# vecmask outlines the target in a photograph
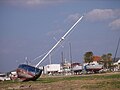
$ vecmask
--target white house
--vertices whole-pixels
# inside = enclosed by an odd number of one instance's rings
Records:
[[[50,73],[54,74],[52,73],[57,73],[61,72],[61,65],[59,64],[50,64],[45,66],[44,67],[44,74],[52,74]]]

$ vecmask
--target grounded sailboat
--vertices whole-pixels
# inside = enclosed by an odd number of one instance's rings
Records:
[[[33,80],[34,81],[38,78],[39,78],[42,72],[42,69],[40,69],[36,67],[30,65],[24,64],[20,64],[17,69],[17,70],[18,79],[19,77],[21,81],[26,81]]]
[[[83,16],[82,16],[77,20],[76,24],[75,22],[74,25],[62,36],[64,37],[61,37],[59,41],[51,48],[41,60],[42,61],[38,62],[39,63],[35,66],[33,66],[26,64],[20,64],[17,69],[16,71],[17,71],[18,78],[22,81],[26,81],[33,80],[33,81],[39,78],[42,73],[42,69],[39,69],[38,67],[47,57],[63,40],[64,42],[64,40],[66,37],[78,23],[82,20]]]
[[[103,69],[103,65],[100,64],[96,62],[90,62],[92,63],[87,63],[84,67],[87,72],[89,71],[96,72],[94,73],[101,71],[99,70]]]
[[[72,70],[74,73],[75,74],[80,74],[82,72],[83,68],[83,66],[79,63],[72,63]]]

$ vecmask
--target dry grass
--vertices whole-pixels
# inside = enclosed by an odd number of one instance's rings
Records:
[[[107,89],[112,90],[120,90],[120,72],[116,73],[103,74],[91,75],[87,75],[73,76],[69,76],[65,77],[67,76],[53,77],[42,77],[36,81],[25,82],[9,81],[0,82],[0,90],[109,90]]]

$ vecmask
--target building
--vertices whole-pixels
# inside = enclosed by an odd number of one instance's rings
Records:
[[[97,61],[98,62],[103,59],[99,56],[94,56],[92,57],[93,61]]]
[[[51,75],[56,74],[61,72],[61,65],[59,64],[51,64],[44,66],[44,74],[48,74],[50,75],[53,74]]]

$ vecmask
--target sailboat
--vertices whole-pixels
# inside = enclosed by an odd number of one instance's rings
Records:
[[[79,63],[72,63],[72,71],[76,74],[80,74],[81,71],[82,73],[83,67],[80,63]]]
[[[81,16],[73,25],[60,39],[46,54],[41,60],[42,61],[40,61],[34,66],[26,64],[20,64],[17,69],[16,71],[17,71],[18,78],[22,81],[28,81],[33,80],[33,81],[38,79],[41,75],[42,73],[42,69],[38,68],[38,67],[47,57],[61,42],[63,42],[66,37],[67,35],[68,37],[68,35],[78,23],[82,20],[83,16]]]
[[[103,65],[98,63],[95,61],[94,62],[88,63],[85,65],[84,66],[84,67],[87,72],[90,71],[95,72],[93,73],[99,72],[102,68],[103,70]]]
[[[17,69],[17,74],[18,78],[22,81],[30,81],[30,80],[34,81],[38,78],[39,78],[42,73],[42,69],[40,69],[36,67],[30,65],[24,64],[20,64]]]

